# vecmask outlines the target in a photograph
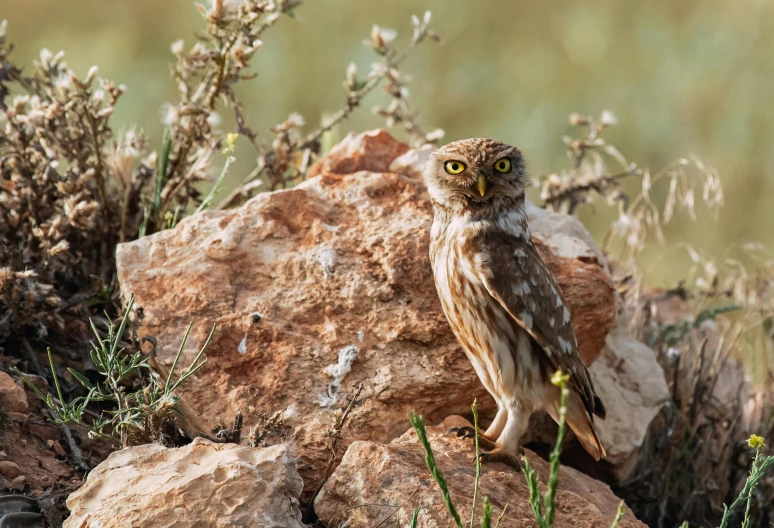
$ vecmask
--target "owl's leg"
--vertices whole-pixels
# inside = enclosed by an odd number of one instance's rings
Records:
[[[500,435],[505,427],[508,415],[507,411],[502,404],[498,401],[498,410],[494,419],[482,436],[494,442]]]
[[[520,438],[526,430],[528,423],[530,412],[527,408],[522,405],[517,404],[507,406],[507,417],[505,425],[495,443],[495,449],[487,453],[481,453],[480,457],[482,461],[491,462],[503,462],[514,467],[521,468],[521,463],[519,456],[523,451],[519,443]]]

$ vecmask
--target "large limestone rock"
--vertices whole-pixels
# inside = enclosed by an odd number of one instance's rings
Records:
[[[64,528],[122,528],[130,526],[220,527],[251,526],[282,528],[300,528],[304,526],[301,522],[298,499],[302,489],[302,481],[289,457],[287,448],[281,445],[264,448],[250,448],[233,444],[217,444],[200,438],[187,446],[171,450],[155,443],[117,451],[90,473],[84,485],[66,500],[72,515],[64,523]]]
[[[388,518],[393,526],[408,526],[414,509],[420,505],[419,526],[430,528],[453,526],[443,502],[441,493],[429,474],[424,458],[424,453],[413,430],[387,444],[359,440],[350,445],[339,466],[325,486],[315,502],[315,509],[320,518],[334,526],[346,525],[352,528],[374,527]],[[606,485],[564,465],[560,470],[555,528],[596,528],[610,526],[620,501]],[[459,417],[449,417],[438,427],[428,427],[428,435],[436,461],[448,484],[453,501],[464,522],[470,518],[475,472],[472,460],[474,453],[471,441],[446,435],[445,431],[450,427],[470,424]],[[485,496],[491,501],[495,519],[508,503],[508,509],[500,525],[504,528],[528,528],[536,525],[529,503],[529,491],[522,472],[499,463],[483,465],[479,500]],[[549,472],[548,463],[527,450],[528,460],[544,482]],[[619,525],[623,528],[642,528],[646,526],[627,512]],[[481,503],[477,507],[477,519],[481,518]]]
[[[589,369],[599,396],[607,404],[607,419],[598,423],[599,435],[608,455],[602,467],[609,472],[606,479],[617,484],[623,483],[631,476],[639,461],[647,457],[648,451],[642,449],[651,426],[660,414],[671,402],[670,395],[663,370],[652,350],[632,337],[627,328],[623,314],[616,325],[607,337],[606,346],[600,359]]]
[[[406,430],[406,413],[415,408],[432,423],[452,414],[467,413],[476,396],[484,416],[493,405],[450,331],[437,299],[428,257],[431,206],[418,169],[428,152],[412,153],[382,130],[350,137],[313,171],[320,174],[293,189],[261,194],[236,210],[204,212],[185,219],[175,228],[119,246],[116,256],[123,297],[135,293],[139,334],[157,338],[159,365],[169,367],[188,323],[194,321],[194,329],[183,354],[182,364],[189,364],[214,322],[219,327],[207,353],[210,362],[187,386],[183,394],[188,409],[209,429],[219,420],[229,421],[237,409],[270,412],[295,404],[298,420],[294,433],[307,493],[319,484],[328,462],[334,411],[344,407],[362,381],[364,401],[353,408],[339,444],[342,449],[355,440],[389,441]],[[539,251],[557,277],[570,306],[583,357],[589,364],[600,354],[615,317],[613,286],[600,253],[578,221],[533,208],[529,213]]]

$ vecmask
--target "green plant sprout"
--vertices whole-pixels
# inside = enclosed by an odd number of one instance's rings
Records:
[[[73,424],[86,428],[90,437],[106,438],[117,443],[122,447],[150,442],[160,438],[162,428],[171,418],[173,412],[179,412],[176,406],[180,399],[174,392],[206,364],[207,359],[203,355],[217,327],[212,328],[202,347],[190,365],[175,380],[173,377],[191,329],[192,323],[187,329],[166,380],[162,381],[139,351],[132,354],[128,353],[120,345],[134,300],[132,295],[117,330],[114,324],[110,321],[107,338],[102,338],[92,320],[91,324],[96,340],[92,343],[91,358],[98,371],[105,379],[100,382],[92,383],[87,377],[71,368],[67,369],[88,391],[86,396],[77,397],[68,403],[63,394],[50,350],[48,348],[48,357],[56,392],[56,398],[49,393],[44,395],[25,374],[16,368],[16,372],[27,385],[43,401],[50,411],[56,424]],[[116,409],[100,413],[88,424],[84,419],[89,403],[107,401],[115,403]],[[126,382],[141,373],[148,374],[141,386],[137,391],[127,391]]]
[[[762,459],[763,451],[765,444],[764,439],[760,436],[753,434],[748,440],[748,446],[755,449],[756,452],[749,475],[742,490],[739,495],[730,506],[724,505],[724,514],[719,528],[727,528],[731,516],[738,506],[746,501],[746,508],[742,528],[749,528],[750,524],[750,511],[752,494],[759,481],[763,476],[768,468],[774,464],[774,456],[767,456]]]

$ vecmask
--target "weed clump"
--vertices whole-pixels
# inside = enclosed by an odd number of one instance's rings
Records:
[[[183,383],[206,364],[207,359],[203,355],[215,330],[214,326],[197,355],[189,366],[175,379],[174,375],[192,325],[188,327],[167,377],[163,379],[152,369],[140,351],[129,353],[121,345],[134,299],[128,302],[126,313],[117,328],[111,322],[107,337],[103,338],[92,323],[95,340],[92,344],[91,358],[103,380],[96,383],[70,367],[68,371],[89,392],[84,396],[77,397],[68,402],[62,390],[50,349],[47,353],[57,395],[42,393],[28,377],[17,368],[16,372],[27,385],[41,399],[52,414],[54,423],[76,425],[86,429],[90,437],[106,438],[123,447],[153,442],[167,443],[164,438],[165,426],[172,421],[173,413],[178,412],[176,406],[179,401],[178,390]],[[88,405],[101,402],[111,402],[112,410],[94,415],[90,422],[85,416],[93,413]],[[130,383],[139,377],[142,381],[137,389],[131,389]]]

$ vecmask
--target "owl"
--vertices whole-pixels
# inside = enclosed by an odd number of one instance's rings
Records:
[[[448,322],[482,383],[497,403],[498,410],[493,422],[480,437],[489,452],[482,454],[482,459],[517,464],[521,438],[533,411],[543,409],[558,422],[559,388],[551,383],[551,375],[559,369],[570,376],[566,421],[588,453],[597,461],[606,455],[594,428],[594,415],[604,418],[605,411],[579,353],[568,306],[555,279],[537,252],[531,238],[525,207],[526,166],[519,149],[490,139],[468,139],[451,143],[434,152],[425,166],[424,177],[433,204],[434,216],[431,233],[430,255],[436,288]],[[470,437],[470,427],[457,433]]]

